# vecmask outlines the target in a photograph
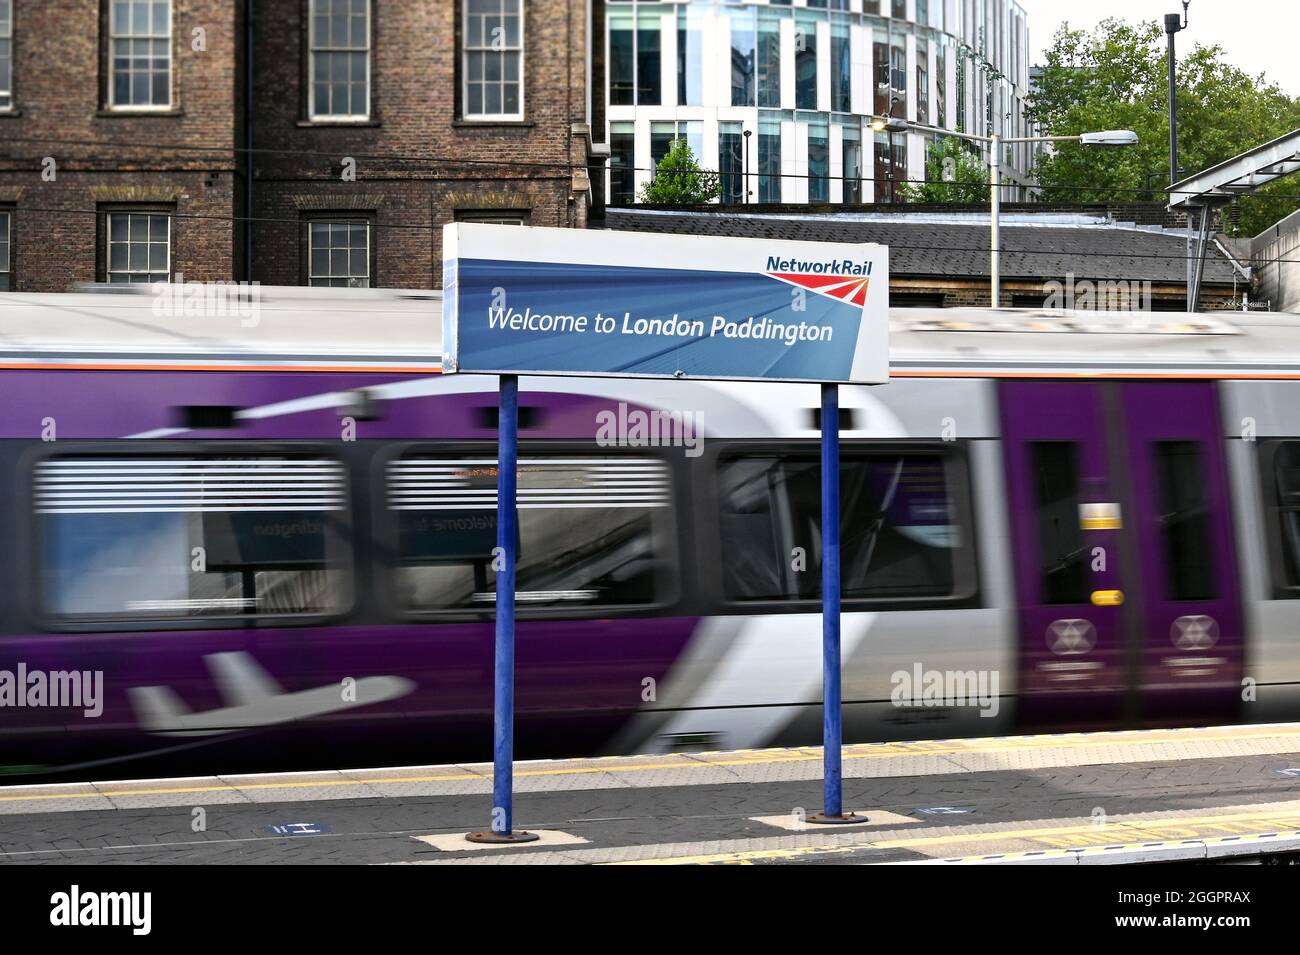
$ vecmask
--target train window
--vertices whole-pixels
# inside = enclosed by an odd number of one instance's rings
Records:
[[[1209,518],[1205,493],[1207,480],[1204,457],[1200,442],[1188,441],[1163,441],[1154,443],[1159,521],[1164,547],[1168,599],[1176,601],[1206,600],[1215,597],[1212,563]]]
[[[1300,596],[1300,505],[1300,442],[1288,441],[1276,443],[1272,460],[1273,494],[1281,545],[1280,571],[1278,583],[1287,596]]]
[[[617,456],[527,457],[519,461],[517,492],[519,524],[516,599],[520,606],[562,608],[648,604],[662,599],[668,562],[668,521],[671,499],[669,468],[658,459]],[[410,612],[490,609],[496,601],[492,551],[496,544],[496,460],[488,457],[455,457],[413,453],[390,462],[387,469],[388,503],[397,531],[396,594],[399,605]]]
[[[841,534],[842,596],[846,599],[897,599],[955,597],[970,562],[955,506],[950,454],[911,452],[845,453],[841,462]],[[820,597],[821,523],[820,462],[811,454],[738,456],[722,460],[719,472],[724,593],[731,601],[810,600]]]
[[[1031,443],[1032,466],[1036,490],[1038,542],[1043,601],[1045,605],[1077,605],[1089,602],[1086,572],[1086,550],[1079,515],[1078,454],[1075,442],[1044,441]]]
[[[149,454],[60,455],[37,463],[34,481],[42,603],[47,612],[57,617],[106,619],[271,617],[338,612],[348,591],[346,537],[341,527],[346,504],[345,476],[341,462],[311,454],[169,456]]]

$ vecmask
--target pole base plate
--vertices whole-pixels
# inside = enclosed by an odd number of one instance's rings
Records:
[[[472,843],[493,845],[516,844],[527,843],[536,841],[540,838],[538,834],[525,831],[498,832],[492,831],[477,831],[466,834],[466,840]]]
[[[836,816],[830,816],[820,812],[806,816],[805,822],[809,824],[830,825],[836,825],[859,824],[867,821],[865,817],[857,815],[851,812]]]

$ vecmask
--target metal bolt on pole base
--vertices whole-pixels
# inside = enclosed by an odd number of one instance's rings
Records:
[[[535,833],[524,831],[497,832],[488,830],[468,833],[465,838],[469,842],[479,844],[517,844],[538,841],[540,837]]]
[[[866,822],[866,817],[857,815],[851,812],[838,815],[829,815],[823,812],[806,817],[805,822],[809,824],[830,825],[856,824]]]

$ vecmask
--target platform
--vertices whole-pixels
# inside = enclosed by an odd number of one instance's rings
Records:
[[[519,827],[543,833],[542,841],[526,846],[483,848],[464,842],[463,833],[490,824],[491,765],[470,764],[265,775],[99,782],[0,788],[0,863],[253,863],[578,864],[708,863],[1055,864],[1233,859],[1300,851],[1300,723],[851,745],[844,748],[844,806],[865,816],[862,825],[823,827],[805,823],[821,804],[821,753],[818,747],[516,763],[515,819]]]

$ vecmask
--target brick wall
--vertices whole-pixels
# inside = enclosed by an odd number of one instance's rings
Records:
[[[95,254],[103,217],[96,214],[106,203],[149,204],[173,211],[173,264],[189,278],[232,278],[239,269],[237,226],[231,222],[243,187],[235,155],[230,150],[236,130],[238,5],[226,0],[178,0],[174,3],[172,109],[147,115],[109,110],[106,102],[107,37],[104,27],[107,4],[98,0],[14,0],[13,110],[0,113],[0,206],[14,213],[13,287],[22,291],[64,291],[74,282],[95,281],[104,264]],[[159,148],[178,144],[211,148],[213,152]],[[41,174],[48,169],[54,173],[52,182]]]

